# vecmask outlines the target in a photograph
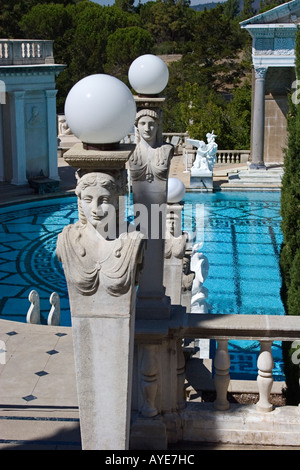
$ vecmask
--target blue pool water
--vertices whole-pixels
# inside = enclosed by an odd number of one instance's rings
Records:
[[[209,290],[207,301],[211,307],[209,313],[264,315],[262,314],[285,315],[280,296],[281,278],[279,268],[280,247],[282,242],[280,207],[280,192],[245,192],[233,193],[217,192],[212,194],[188,193],[185,199],[185,204],[192,204],[194,214],[190,215],[191,209],[184,217],[188,230],[198,230],[197,238],[203,242],[203,247],[199,250],[207,256],[209,263],[209,273],[204,285]],[[260,343],[252,341],[229,341],[229,350],[231,361],[230,375],[232,379],[256,379],[257,375],[256,363],[260,348]],[[281,342],[274,342],[272,348],[275,366],[273,374],[275,380],[284,380]],[[196,224],[195,211],[196,204],[203,204],[203,209],[197,213],[204,216],[203,224]]]
[[[214,193],[186,193],[183,218],[184,224],[183,229],[190,231],[195,230],[198,241],[204,241],[201,250],[209,260],[209,275],[204,284],[209,292],[207,300],[211,307],[210,313],[261,314],[283,315],[284,311],[280,298],[279,254],[282,237],[280,226],[280,192],[263,192],[218,192]],[[68,296],[64,274],[55,254],[57,236],[65,225],[74,223],[78,218],[76,197],[66,197],[33,203],[21,204],[0,209],[0,318],[24,322],[29,305],[28,294],[32,289],[36,289],[40,295],[42,322],[46,323],[50,308],[49,297],[54,290],[61,296],[61,324],[66,327],[71,325]],[[231,341],[229,347],[231,358],[231,378],[256,378],[256,360],[259,349],[259,343],[247,341]],[[275,343],[273,347],[275,362],[274,377],[278,380],[284,379],[282,370],[281,347],[280,343]]]

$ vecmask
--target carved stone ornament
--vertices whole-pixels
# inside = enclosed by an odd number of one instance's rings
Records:
[[[267,67],[255,67],[255,79],[260,79],[264,80],[266,75],[267,69]]]
[[[173,155],[174,149],[171,144],[163,144],[161,132],[161,114],[159,110],[149,109],[142,109],[137,113],[135,122],[136,136],[136,147],[129,159],[130,174],[133,181],[146,181],[150,183],[156,179],[166,181],[167,179],[170,161]]]
[[[102,257],[96,257],[93,248],[96,240],[91,240],[86,231],[86,227],[82,227],[78,221],[76,224],[65,227],[62,233],[58,236],[57,252],[57,256],[63,264],[65,275],[68,280],[76,289],[81,294],[87,296],[95,294],[100,286],[112,296],[120,296],[126,293],[131,286],[132,278],[132,273],[135,267],[137,261],[140,265],[142,261],[138,255],[140,250],[140,243],[142,239],[142,235],[138,232],[133,232],[129,234],[121,234],[119,238],[113,241],[99,240],[106,255]]]
[[[76,190],[78,196],[79,216],[79,221],[74,224],[66,226],[58,237],[57,248],[57,255],[63,266],[68,284],[72,285],[82,296],[92,296],[101,288],[112,296],[120,296],[128,292],[133,283],[133,275],[136,271],[136,266],[142,263],[142,235],[138,232],[123,233],[114,239],[110,238],[109,226],[106,231],[106,226],[112,224],[115,228],[116,215],[118,208],[118,198],[123,178],[117,178],[107,173],[94,172],[85,174],[79,179]]]

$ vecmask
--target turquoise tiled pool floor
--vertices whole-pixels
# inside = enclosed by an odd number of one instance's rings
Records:
[[[60,296],[61,302],[61,326],[71,326],[69,303],[65,278],[62,268],[55,254],[57,236],[64,226],[77,220],[77,204],[74,197],[70,197],[35,203],[31,203],[1,208],[0,213],[0,306],[1,318],[16,321],[26,321],[26,315],[29,307],[28,294],[33,289],[37,290],[40,297],[42,322],[46,323],[50,307],[49,298],[52,292],[56,291]]]
[[[284,311],[280,298],[279,254],[282,237],[280,226],[280,193],[264,192],[217,192],[212,194],[208,193],[187,193],[185,197],[184,216],[184,230],[198,229],[197,237],[204,242],[201,250],[209,259],[209,275],[204,284],[209,292],[207,300],[211,307],[211,313],[262,314],[283,315]],[[54,290],[61,296],[61,326],[71,326],[68,296],[63,270],[55,255],[55,251],[57,236],[64,226],[77,220],[77,203],[75,197],[65,197],[39,202],[15,205],[0,209],[0,318],[24,322],[29,305],[28,294],[32,289],[36,289],[40,295],[42,322],[46,323],[50,308],[49,297]],[[259,343],[242,341],[236,342],[231,341],[230,346],[232,378],[256,378],[256,359],[259,348]],[[282,380],[281,346],[277,342],[273,347],[273,353],[276,359],[275,378]],[[198,213],[205,215],[203,221],[195,220]],[[197,212],[197,205],[202,208]]]
[[[207,300],[211,307],[210,313],[241,314],[266,314],[281,315],[285,313],[280,297],[281,278],[279,268],[280,247],[282,242],[280,207],[280,193],[266,192],[245,192],[233,193],[218,192],[213,194],[190,193],[186,195],[185,204],[204,204],[204,218],[203,229],[199,222],[195,225],[195,217],[189,218],[190,214],[185,215],[188,228],[200,226],[197,238],[204,242],[201,251],[207,256],[209,263],[209,273],[204,285],[209,291]],[[256,364],[260,343],[251,341],[232,341],[228,344],[231,358],[231,377],[256,379]],[[283,380],[281,344],[277,341],[273,346],[273,354],[275,365],[273,373],[276,380]]]

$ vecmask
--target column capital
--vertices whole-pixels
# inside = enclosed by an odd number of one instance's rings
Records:
[[[254,67],[255,75],[255,79],[265,79],[266,74],[267,70],[267,67]]]
[[[54,89],[48,89],[50,90],[45,90],[46,97],[50,99],[52,98],[56,98],[56,97],[58,90]]]
[[[26,92],[24,91],[14,91],[13,93],[12,91],[12,96],[13,96],[15,100],[24,100]]]

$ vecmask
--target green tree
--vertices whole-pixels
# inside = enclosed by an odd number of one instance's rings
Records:
[[[169,53],[180,52],[184,43],[192,38],[192,19],[195,13],[189,6],[189,2],[181,0],[176,1],[172,0],[165,1],[161,0],[154,1],[156,2],[150,1],[140,6],[139,11],[141,26],[148,30],[156,41],[156,53]]]
[[[218,143],[221,148],[226,148],[230,147],[228,140],[230,135],[228,118],[224,112],[225,102],[223,99],[212,90],[207,89],[207,87],[188,83],[183,87],[179,87],[180,108],[181,110],[182,120],[185,126],[185,129],[193,139],[201,140],[205,140],[206,133],[212,130],[218,135]]]
[[[66,64],[67,68],[58,76],[57,81],[58,94],[57,98],[58,110],[63,111],[65,97],[72,86],[84,76],[95,73],[103,73],[107,60],[106,49],[109,36],[120,28],[125,28],[139,25],[139,18],[137,14],[125,12],[116,6],[104,7],[90,1],[66,2],[62,4],[49,3],[36,5],[22,17],[19,23],[22,36],[27,38],[46,39],[54,39],[54,53],[56,62]]]
[[[255,12],[255,11],[253,7],[253,0],[243,0],[243,8],[241,12],[241,20],[244,20],[253,16],[254,16]]]
[[[251,106],[252,88],[250,83],[247,79],[243,84],[243,85],[234,89],[233,94],[233,99],[227,104],[227,113],[230,124],[231,148],[238,149],[250,149],[251,121]]]
[[[115,1],[114,5],[122,10],[126,12],[133,12],[135,8],[134,7],[134,0],[115,0]]]
[[[260,3],[260,13],[267,11],[286,2],[285,0],[261,0]]]
[[[223,5],[223,11],[225,16],[230,19],[233,19],[237,17],[239,13],[239,7],[240,3],[239,0],[227,0]]]
[[[280,262],[282,277],[281,297],[285,308],[286,314],[291,315],[299,315],[300,295],[300,163],[299,159],[300,147],[300,105],[295,100],[291,99],[288,117],[288,145],[284,162],[284,174],[282,182],[281,203],[283,242],[281,251]],[[299,365],[293,363],[291,359],[293,352],[289,343],[283,343],[283,353],[284,357],[286,382],[287,388],[285,392],[288,404],[298,404],[300,401],[300,387],[299,385],[300,373]],[[300,77],[300,33],[297,31],[296,38],[295,52],[296,58],[296,76]]]
[[[138,14],[123,12],[120,8],[113,6],[107,6],[103,7],[93,3],[90,3],[89,7],[84,9],[76,19],[76,28],[73,36],[71,45],[72,53],[72,60],[70,64],[74,76],[77,80],[88,74],[97,73],[102,73],[104,70],[104,66],[107,62],[106,49],[108,38],[113,33],[119,28],[125,28],[131,26],[139,26],[139,21]]]
[[[223,92],[228,90],[229,86],[238,82],[245,72],[243,65],[238,59],[239,53],[248,39],[241,30],[237,22],[231,20],[223,14],[223,7],[219,4],[217,7],[209,11],[198,12],[194,22],[193,37],[192,42],[186,45],[186,52],[182,60],[183,67],[188,70],[190,75],[194,76],[201,83]]]
[[[138,26],[132,26],[125,28],[119,28],[108,37],[106,50],[107,60],[105,67],[104,66],[105,72],[115,76],[128,84],[128,70],[133,60],[146,53],[151,53],[154,41],[150,33]]]
[[[22,33],[19,27],[19,22],[25,14],[26,14],[35,6],[41,4],[50,4],[49,0],[0,0],[0,37],[9,38],[22,38]],[[65,6],[69,4],[75,4],[79,2],[78,0],[52,0],[52,4],[58,3]]]

